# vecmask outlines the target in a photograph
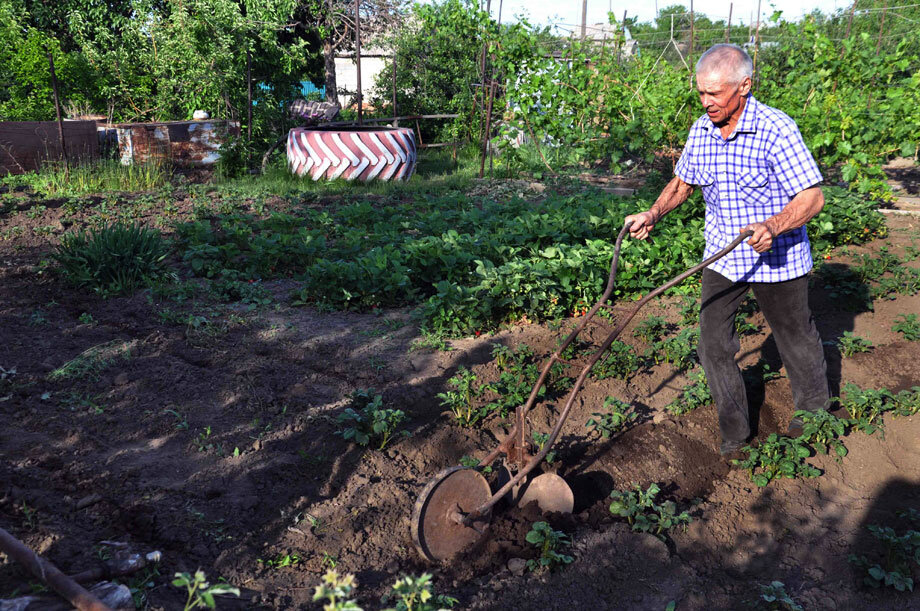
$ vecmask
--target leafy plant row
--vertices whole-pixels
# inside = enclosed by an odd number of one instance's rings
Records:
[[[516,198],[504,202],[472,201],[461,195],[424,198],[395,206],[375,207],[366,201],[324,210],[305,208],[297,215],[276,213],[263,218],[242,214],[230,214],[178,225],[176,234],[183,261],[196,275],[237,281],[292,276],[302,281],[294,302],[343,309],[420,305],[427,331],[441,336],[462,336],[516,319],[544,320],[565,316],[597,300],[606,282],[615,239],[625,215],[648,205],[645,201],[592,193],[569,197],[551,196],[538,203]],[[698,261],[702,251],[702,211],[696,197],[657,226],[654,239],[647,242],[625,241],[615,294],[618,298],[630,297],[650,290]],[[829,187],[827,208],[810,224],[815,249],[821,251],[841,244],[860,243],[884,232],[884,221],[870,202]]]

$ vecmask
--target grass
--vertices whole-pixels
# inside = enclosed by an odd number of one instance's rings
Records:
[[[48,381],[57,381],[87,378],[97,378],[102,371],[119,361],[128,359],[137,344],[136,340],[127,341],[119,340],[113,340],[108,342],[91,347],[53,371],[48,376]]]
[[[159,188],[171,180],[171,175],[167,165],[155,162],[125,166],[114,160],[98,160],[91,162],[71,165],[69,172],[65,172],[63,165],[47,164],[39,172],[31,172],[6,179],[7,184],[15,184],[27,186],[32,190],[53,197],[68,196],[115,191],[148,191]]]

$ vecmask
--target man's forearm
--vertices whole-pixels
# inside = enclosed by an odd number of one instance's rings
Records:
[[[656,222],[669,212],[674,209],[688,199],[694,187],[682,181],[679,177],[675,176],[664,188],[654,204],[649,209],[656,217]]]
[[[773,235],[777,236],[788,231],[802,227],[822,210],[825,202],[823,194],[820,188],[816,186],[804,190],[799,193],[785,206],[781,212],[767,219],[764,223]]]

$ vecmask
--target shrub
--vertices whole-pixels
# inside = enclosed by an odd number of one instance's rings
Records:
[[[142,286],[146,286],[166,272],[164,262],[169,250],[158,231],[135,224],[130,225],[119,222],[86,232],[67,233],[51,257],[59,264],[63,274],[67,280],[79,287],[87,287],[104,296],[130,293]]]

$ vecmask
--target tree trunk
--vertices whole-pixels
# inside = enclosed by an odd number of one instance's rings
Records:
[[[339,105],[337,90],[337,86],[335,64],[335,49],[329,40],[324,42],[323,49],[325,64],[325,100]]]

